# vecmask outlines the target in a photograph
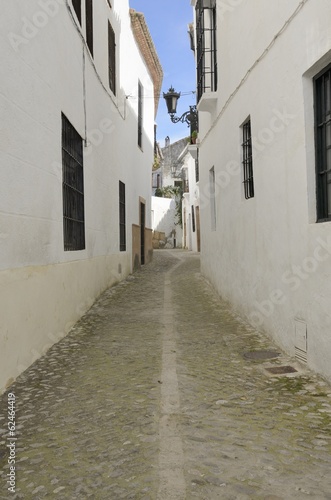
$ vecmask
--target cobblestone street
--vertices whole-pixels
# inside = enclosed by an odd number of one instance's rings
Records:
[[[331,386],[283,354],[273,359],[250,359],[246,352],[278,349],[269,339],[261,336],[235,317],[199,273],[199,255],[182,251],[155,251],[153,262],[123,282],[105,292],[69,334],[20,377],[10,389],[16,398],[16,493],[7,491],[8,458],[7,393],[1,397],[0,443],[1,499],[85,499],[108,500],[131,499],[141,500],[242,499],[331,499]],[[299,371],[288,376],[269,375],[265,367],[290,365]]]

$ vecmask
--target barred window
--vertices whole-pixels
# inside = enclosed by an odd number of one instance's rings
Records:
[[[90,51],[90,52],[93,57],[93,0],[85,0],[86,2],[86,41]]]
[[[197,149],[197,158],[195,160],[195,176],[196,182],[199,182],[199,149]]]
[[[125,185],[123,182],[119,181],[119,219],[120,241],[120,251],[126,251],[126,208],[125,189]]]
[[[84,190],[83,167],[83,142],[81,137],[65,116],[62,113],[62,158],[63,180],[63,219],[64,241],[64,251],[72,251],[85,249],[85,231],[84,208]]]
[[[192,231],[195,232],[195,214],[194,205],[192,205],[191,208],[192,224]]]
[[[213,92],[217,90],[218,77],[217,74],[217,47],[216,43],[217,25],[216,3],[215,0],[205,1],[207,0],[197,0],[196,7],[196,26],[197,48],[197,100],[199,102],[204,92],[208,91]]]
[[[142,142],[143,122],[143,87],[141,83],[142,82],[138,82],[138,145],[141,149],[142,147]]]
[[[110,23],[108,23],[108,56],[109,78],[109,86],[111,91],[116,95],[116,52],[115,33]]]
[[[80,24],[81,24],[81,0],[72,0],[72,5],[73,7]]]
[[[243,155],[242,153],[243,159],[242,163],[243,165],[243,179],[245,198],[248,199],[254,197],[254,191],[253,168],[252,146],[251,127],[251,123],[250,118],[243,126],[243,140],[242,147]]]
[[[319,222],[331,220],[331,65],[314,78],[315,90],[315,139],[316,161],[316,186],[317,208],[317,219]]]

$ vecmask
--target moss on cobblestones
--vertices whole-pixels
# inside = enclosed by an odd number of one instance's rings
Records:
[[[165,329],[164,314],[174,327],[176,363],[180,402],[179,410],[173,416],[184,449],[183,470],[187,499],[216,500],[236,500],[277,498],[301,500],[307,496],[320,500],[330,498],[331,484],[331,387],[305,369],[292,376],[271,376],[263,369],[267,366],[289,365],[292,361],[284,355],[269,361],[244,359],[243,352],[277,348],[272,342],[238,319],[199,274],[199,258],[190,252],[156,252],[154,262],[124,282],[107,291],[66,337],[20,377],[11,389],[17,396],[17,495],[10,497],[38,500],[43,498],[117,500],[123,499],[152,500],[158,499],[160,437],[162,340]],[[6,394],[1,398],[0,427],[0,450],[4,449],[7,429],[5,420]],[[6,500],[5,479],[7,455],[0,452],[0,499]],[[170,311],[164,311],[164,288],[165,274],[173,292]],[[170,272],[179,259],[183,261],[174,273]]]

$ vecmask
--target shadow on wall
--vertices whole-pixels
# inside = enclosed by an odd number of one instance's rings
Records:
[[[176,203],[174,199],[156,197],[152,197],[152,218],[153,240],[153,249],[166,248],[175,248],[173,247],[182,248],[182,227],[177,223],[176,210]]]

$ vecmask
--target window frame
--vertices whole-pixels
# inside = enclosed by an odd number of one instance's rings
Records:
[[[252,143],[251,120],[250,117],[242,124],[242,160],[243,182],[245,199],[250,199],[255,197],[254,185],[253,156]]]
[[[92,56],[93,58],[94,52],[94,39],[93,18],[93,0],[85,0],[85,12],[86,34],[86,42]]]
[[[138,82],[138,145],[140,149],[142,149],[143,143],[143,91],[144,89],[142,84],[139,79]]]
[[[63,238],[65,251],[77,251],[85,249],[85,228],[84,183],[83,139],[65,115],[62,113],[61,117],[62,127],[62,188],[63,210]]]
[[[192,231],[194,234],[196,230],[195,217],[195,209],[194,205],[191,205],[191,213],[192,227]]]
[[[82,25],[82,13],[81,4],[81,0],[72,0],[72,6],[78,20],[80,25]]]
[[[108,22],[108,65],[109,85],[110,89],[116,96],[116,39],[115,32],[109,20]]]
[[[119,180],[119,237],[119,248],[121,252],[126,250],[126,188],[125,183]]]
[[[210,0],[210,6],[204,6],[205,0],[197,0],[195,9],[196,15],[196,43],[197,65],[197,102],[199,102],[203,94],[207,91],[216,92],[218,87],[217,49],[217,19],[216,2]]]
[[[315,167],[316,189],[316,221],[318,223],[331,221],[331,192],[328,196],[328,185],[331,184],[331,167],[327,169],[327,152],[330,151],[329,155],[331,156],[331,64],[329,64],[313,78],[314,92],[314,124],[315,146]],[[326,101],[327,97],[325,93],[325,76],[328,75],[329,79],[328,83],[329,87],[329,110],[326,109]],[[330,127],[329,138],[330,145],[327,145],[327,135],[326,133],[328,125]],[[318,86],[321,81],[323,88],[320,95],[318,90]],[[328,182],[328,176],[330,176],[330,180]],[[328,208],[330,204],[330,209]]]

